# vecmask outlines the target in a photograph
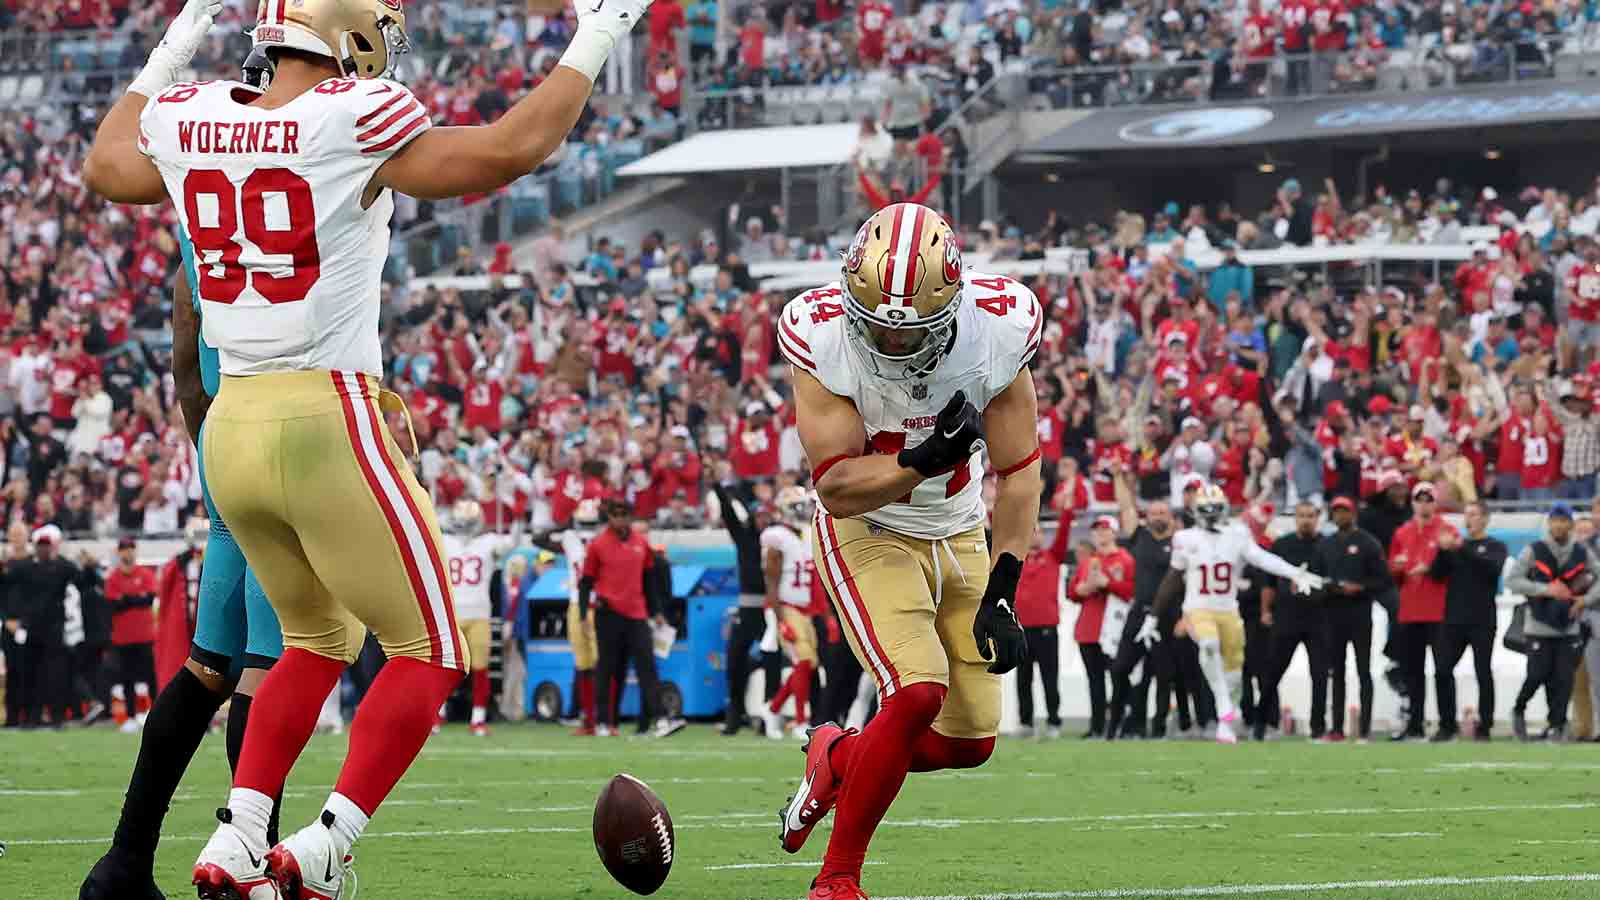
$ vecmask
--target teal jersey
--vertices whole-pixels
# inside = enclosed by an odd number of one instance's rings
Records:
[[[220,364],[217,350],[208,344],[202,333],[197,336],[200,370],[204,389],[209,396],[216,397],[220,387]],[[191,288],[193,308],[198,315],[202,311],[198,287],[198,277],[197,266],[193,247],[184,229],[180,227],[176,230],[181,251],[184,272]]]

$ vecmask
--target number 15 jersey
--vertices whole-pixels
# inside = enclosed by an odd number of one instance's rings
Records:
[[[779,347],[792,366],[817,378],[830,393],[852,400],[863,420],[867,438],[866,453],[896,454],[906,446],[915,446],[931,435],[938,413],[958,390],[980,411],[1012,383],[1038,349],[1044,319],[1039,303],[1029,288],[1011,279],[967,271],[951,349],[927,378],[895,382],[876,375],[851,345],[840,282],[834,282],[791,299],[779,316]],[[860,517],[878,526],[908,536],[936,540],[958,535],[981,524],[986,519],[981,490],[983,460],[975,455],[949,473],[924,480],[906,496]]]
[[[380,277],[388,252],[393,195],[384,189],[366,206],[362,201],[379,166],[430,127],[427,111],[407,89],[391,80],[331,78],[274,110],[251,104],[261,93],[239,82],[176,83],[149,102],[141,115],[139,148],[156,163],[196,253],[204,337],[218,350],[222,374],[240,376],[292,370],[337,369],[381,375],[379,332]]]

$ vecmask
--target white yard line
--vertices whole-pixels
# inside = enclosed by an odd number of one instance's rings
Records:
[[[704,871],[733,871],[786,868],[818,868],[820,863],[816,861],[802,861],[798,862],[758,863],[747,863],[703,866]],[[882,861],[869,860],[862,864],[866,866],[883,865]]]
[[[1443,877],[1271,884],[1195,886],[1171,888],[1155,888],[1006,892],[981,894],[886,897],[879,900],[1112,900],[1123,898],[1209,897],[1381,890],[1509,884],[1567,883],[1600,881],[1600,872],[1562,875],[1513,875],[1470,877]]]
[[[1415,831],[1411,832],[1368,832],[1364,833],[1350,832],[1291,833],[1284,836],[1294,839],[1352,838],[1436,838],[1444,836],[1442,832],[1426,832]]]

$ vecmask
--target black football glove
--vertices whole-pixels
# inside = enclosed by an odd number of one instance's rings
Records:
[[[986,671],[995,674],[1003,674],[1012,670],[1028,657],[1024,632],[1014,613],[1014,601],[1021,570],[1021,562],[1010,553],[1002,553],[991,571],[985,594],[974,619],[973,633],[980,655],[986,660],[992,660]]]
[[[928,479],[944,473],[985,448],[985,438],[981,415],[974,405],[966,400],[964,392],[958,390],[938,415],[931,436],[917,445],[900,451],[896,459],[902,467],[914,469]]]

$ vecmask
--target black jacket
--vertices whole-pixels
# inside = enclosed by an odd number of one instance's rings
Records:
[[[58,557],[47,561],[29,559],[10,562],[7,569],[7,616],[20,620],[21,627],[27,630],[29,643],[44,646],[58,646],[62,644],[66,593],[69,586],[79,584],[84,578],[82,571],[74,564]]]
[[[1444,623],[1454,625],[1494,625],[1496,621],[1496,600],[1500,579],[1509,551],[1504,543],[1491,537],[1480,539],[1466,539],[1455,550],[1441,550],[1435,557],[1429,571],[1432,577],[1448,581]]]
[[[1359,515],[1358,522],[1359,528],[1373,536],[1387,555],[1394,535],[1403,524],[1411,518],[1412,514],[1409,503],[1398,506],[1391,504],[1386,496],[1379,494],[1365,504]]]
[[[1286,579],[1274,578],[1276,595],[1273,606],[1273,613],[1275,622],[1314,620],[1323,614],[1323,603],[1319,597],[1296,593]],[[1294,566],[1305,565],[1310,567],[1320,540],[1320,536],[1302,537],[1295,531],[1277,538],[1270,551]]]
[[[1374,536],[1358,527],[1348,532],[1337,532],[1320,540],[1310,567],[1311,571],[1325,577],[1329,583],[1325,593],[1324,603],[1329,608],[1369,603],[1393,584],[1387,565],[1387,553]],[[1357,582],[1364,588],[1361,594],[1347,595],[1335,589],[1337,582]]]
[[[672,598],[671,566],[665,552],[653,551],[653,565],[645,571],[643,587],[647,606],[647,613],[651,616],[664,615]]]
[[[766,583],[759,529],[751,512],[754,500],[741,492],[738,496],[731,486],[718,483],[711,485],[720,505],[723,522],[735,545],[740,593],[765,598]]]

